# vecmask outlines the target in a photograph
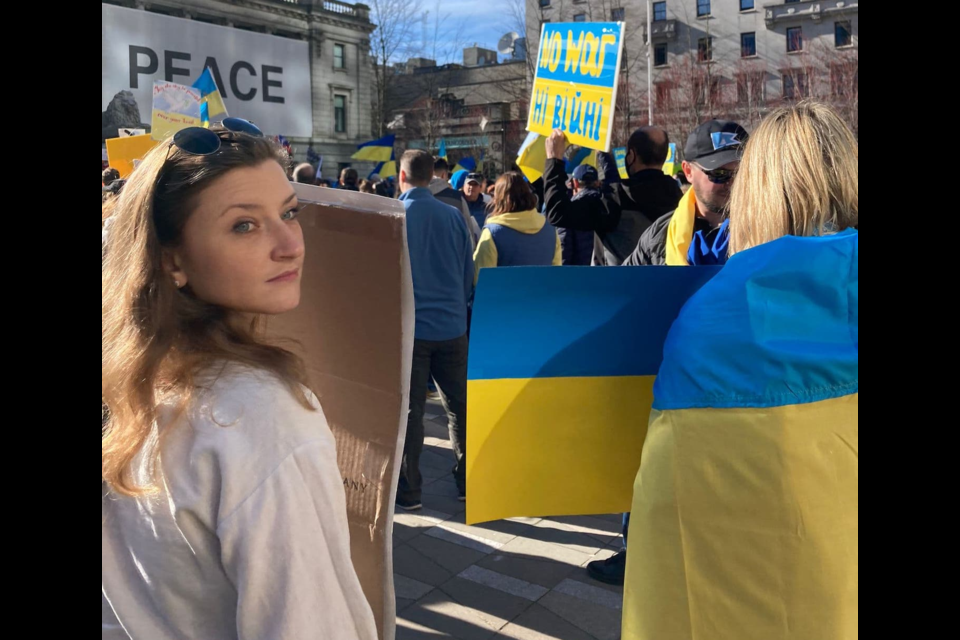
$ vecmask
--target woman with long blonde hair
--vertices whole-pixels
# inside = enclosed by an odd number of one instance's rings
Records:
[[[779,109],[766,118],[752,137],[740,166],[731,197],[731,226],[730,255],[787,236],[815,237],[858,228],[858,142],[850,129],[833,109],[820,103],[806,102],[795,107]]]
[[[732,195],[732,256],[723,269],[687,303],[671,330],[654,391],[655,398],[634,495],[632,535],[641,542],[627,556],[623,640],[711,638],[745,640],[851,640],[859,637],[858,492],[858,143],[848,128],[828,106],[807,102],[772,113],[749,139]]]
[[[166,640],[315,638],[376,640],[374,619],[351,562],[345,497],[337,465],[335,443],[316,397],[306,389],[303,367],[294,355],[263,340],[257,320],[291,310],[299,304],[304,248],[296,195],[285,174],[286,157],[249,122],[228,118],[221,129],[188,129],[150,152],[125,185],[104,228],[102,276],[102,400],[109,414],[102,429],[102,638]]]

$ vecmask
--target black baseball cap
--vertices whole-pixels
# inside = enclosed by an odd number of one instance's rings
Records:
[[[743,147],[747,142],[749,135],[745,129],[735,122],[714,120],[703,124],[694,131],[688,139],[685,149],[685,159],[689,162],[694,162],[710,172],[740,159]]]
[[[591,183],[599,181],[599,177],[597,169],[589,165],[584,164],[577,167],[573,174],[573,178],[582,183]]]

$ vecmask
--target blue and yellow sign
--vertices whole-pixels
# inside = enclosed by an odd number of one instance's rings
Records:
[[[476,523],[508,518],[629,512],[653,399],[653,383],[660,367],[665,339],[684,302],[721,271],[713,266],[682,269],[663,267],[625,268],[522,268],[481,270],[472,320],[468,380],[468,414],[467,479],[470,496],[466,521]]]
[[[624,180],[630,179],[629,172],[626,164],[627,148],[616,148],[613,153],[620,177]]]
[[[555,128],[566,132],[569,143],[609,152],[623,46],[623,23],[567,23],[563,24],[544,24],[542,32],[527,130],[548,136]]]

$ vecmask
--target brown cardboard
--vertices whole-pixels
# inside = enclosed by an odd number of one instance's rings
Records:
[[[338,443],[339,465],[347,495],[353,562],[377,620],[381,640],[393,640],[395,633],[395,606],[392,551],[393,511],[407,418],[414,329],[414,302],[402,204],[396,201],[358,193],[295,185],[301,204],[308,204],[300,213],[306,247],[302,301],[297,311],[271,320],[270,332],[278,338],[298,343],[285,345],[305,358],[311,382]]]

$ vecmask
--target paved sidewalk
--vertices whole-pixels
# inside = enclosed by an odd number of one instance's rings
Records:
[[[429,403],[426,421],[427,440],[421,464],[425,480],[423,511],[396,515],[395,560],[398,619],[397,640],[488,640],[493,638],[519,640],[619,640],[623,590],[592,581],[584,569],[587,563],[613,555],[620,547],[621,516],[574,517],[508,520],[474,527],[465,526],[464,505],[456,500],[457,491],[450,475],[452,461],[445,417],[439,404]]]

